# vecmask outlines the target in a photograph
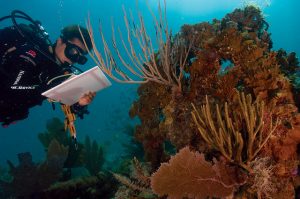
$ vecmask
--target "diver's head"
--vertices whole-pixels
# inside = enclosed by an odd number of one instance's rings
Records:
[[[82,65],[86,63],[87,59],[85,55],[87,54],[87,50],[84,44],[82,37],[80,33],[81,30],[81,32],[84,38],[88,48],[90,51],[92,48],[92,44],[87,29],[84,28],[77,25],[71,25],[73,26],[69,26],[65,27],[61,32],[61,37],[57,40],[55,48],[55,54],[61,63],[65,63],[72,64],[77,63]],[[80,27],[80,31],[79,30]]]

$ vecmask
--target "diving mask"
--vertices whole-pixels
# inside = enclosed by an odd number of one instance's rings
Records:
[[[81,48],[76,45],[71,43],[68,41],[66,41],[66,47],[64,51],[66,57],[72,61],[73,63],[77,63],[81,65],[85,64],[87,62],[87,58],[83,55],[86,54]]]

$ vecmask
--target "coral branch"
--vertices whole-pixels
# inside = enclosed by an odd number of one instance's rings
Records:
[[[186,45],[183,40],[178,37],[173,38],[169,29],[166,17],[166,8],[163,12],[159,4],[158,11],[158,17],[150,10],[154,23],[154,28],[156,31],[156,44],[158,48],[157,52],[153,49],[155,48],[154,44],[146,30],[146,27],[142,15],[139,13],[139,23],[135,23],[132,16],[129,18],[125,9],[124,10],[124,23],[127,31],[126,32],[127,38],[123,36],[122,31],[118,30],[122,48],[119,46],[116,39],[114,26],[112,23],[112,47],[110,48],[106,40],[101,27],[100,28],[100,33],[103,45],[103,54],[96,45],[93,30],[90,19],[88,19],[87,26],[92,43],[94,51],[89,51],[90,56],[103,71],[114,80],[121,83],[144,83],[151,81],[170,86],[173,86],[181,90],[181,79],[183,76],[183,69],[187,63],[188,54],[191,48],[191,41],[190,45]],[[126,56],[122,55],[122,50],[124,50]]]
[[[237,96],[239,107],[239,109],[231,114],[229,112],[229,108],[227,103],[225,103],[223,117],[218,105],[216,105],[216,123],[214,120],[207,96],[206,97],[206,104],[201,107],[201,115],[192,103],[193,108],[192,115],[193,119],[196,124],[200,134],[206,142],[219,151],[228,161],[236,163],[250,172],[249,164],[257,155],[264,146],[276,128],[278,123],[278,118],[275,123],[271,122],[269,127],[266,127],[263,120],[264,110],[264,102],[252,102],[251,94],[246,96],[242,92],[241,94],[237,92]],[[245,126],[246,128],[240,128],[240,126]],[[264,132],[267,131],[267,134]]]

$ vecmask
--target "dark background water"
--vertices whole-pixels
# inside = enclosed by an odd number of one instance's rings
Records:
[[[60,29],[66,25],[73,24],[79,24],[84,26],[88,15],[90,15],[96,34],[99,20],[100,18],[102,25],[105,34],[110,38],[112,16],[115,25],[119,27],[124,31],[122,6],[132,9],[135,15],[137,6],[136,0],[50,0],[46,1],[36,0],[29,0],[25,1],[17,0],[10,0],[8,1],[0,0],[0,16],[9,15],[12,10],[17,9],[21,10],[29,14],[32,18],[40,20],[50,35],[53,43],[60,33]],[[83,141],[85,136],[88,135],[106,147],[106,155],[108,160],[114,160],[122,151],[121,142],[126,142],[126,137],[123,133],[129,124],[133,125],[136,121],[131,120],[128,115],[128,112],[132,103],[137,97],[136,91],[137,85],[129,85],[112,82],[112,86],[98,93],[94,101],[89,107],[91,113],[83,120],[77,119],[76,124],[79,140]],[[57,110],[53,111],[49,102],[44,102],[43,106],[39,106],[31,109],[29,118],[7,128],[0,127],[0,166],[6,165],[6,159],[16,162],[16,154],[27,151],[31,152],[35,161],[41,161],[44,157],[44,152],[42,146],[37,137],[37,134],[46,130],[46,122],[53,117],[59,117],[63,120],[64,116],[57,105]],[[271,37],[274,43],[273,48],[276,50],[283,47],[288,53],[293,51],[300,55],[300,24],[298,19],[300,4],[298,0],[272,0],[270,7],[263,7],[266,20],[270,25],[269,31],[273,34]],[[226,14],[243,5],[242,1],[234,0],[210,0],[208,4],[206,0],[167,0],[167,15],[169,26],[175,34],[182,24],[192,24],[207,21],[211,22],[213,18],[221,19]],[[152,20],[145,2],[141,0],[138,3],[138,8],[144,14],[146,25],[151,36],[155,34],[152,24]],[[149,0],[150,8],[155,10],[157,6],[157,0]],[[86,70],[96,65],[90,60],[82,69]],[[0,27],[5,26],[8,22],[4,23],[0,22]],[[252,1],[262,3],[263,1]]]

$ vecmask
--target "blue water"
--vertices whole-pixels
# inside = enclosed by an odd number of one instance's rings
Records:
[[[35,0],[24,1],[18,0],[13,0],[7,1],[1,0],[0,15],[8,15],[12,10],[17,9],[21,10],[29,14],[32,18],[40,20],[51,36],[53,43],[59,35],[60,30],[64,25],[75,24],[85,25],[85,21],[89,14],[93,23],[96,34],[99,18],[101,21],[105,35],[109,35],[111,31],[110,27],[112,16],[116,26],[119,26],[124,29],[122,14],[122,4],[127,8],[136,9],[136,0],[67,0],[51,0],[47,1]],[[123,132],[128,124],[133,124],[138,121],[131,120],[128,115],[128,112],[132,103],[137,97],[136,91],[137,85],[126,85],[113,82],[113,85],[107,89],[98,93],[94,101],[89,107],[91,113],[82,120],[78,119],[76,125],[79,140],[83,141],[85,136],[88,135],[105,146],[107,159],[113,161],[122,151],[121,143],[127,140]],[[37,134],[46,131],[46,121],[54,117],[65,118],[59,108],[59,106],[54,112],[48,102],[44,102],[43,106],[36,107],[31,110],[29,118],[7,128],[0,128],[0,166],[6,165],[6,160],[10,160],[16,163],[16,154],[27,151],[32,154],[34,161],[41,161],[44,157],[44,153],[43,148],[37,137]],[[293,51],[300,55],[300,24],[298,19],[300,4],[298,0],[281,1],[277,0],[272,0],[270,6],[263,9],[267,21],[270,25],[269,31],[272,33],[273,46],[274,50],[284,48],[288,53]],[[209,2],[204,0],[167,0],[167,15],[170,29],[171,28],[175,34],[183,24],[190,24],[199,23],[205,21],[210,21],[214,18],[220,19],[234,9],[242,6],[242,2],[237,0],[210,0]],[[152,21],[146,5],[143,0],[138,3],[138,7],[144,15],[147,27],[151,27]],[[86,65],[81,68],[85,70],[96,65],[90,60]],[[157,0],[149,0],[149,4],[152,9],[156,8],[157,4]]]

